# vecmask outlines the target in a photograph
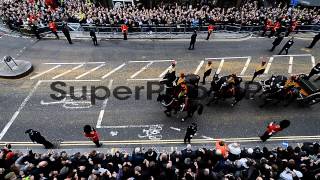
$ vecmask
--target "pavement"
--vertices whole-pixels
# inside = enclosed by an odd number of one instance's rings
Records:
[[[124,41],[120,40],[99,40],[99,46],[94,47],[91,41],[75,39],[73,45],[69,45],[65,40],[38,40],[4,36],[0,40],[0,57],[10,55],[16,59],[31,61],[34,66],[34,72],[22,79],[12,80],[1,79],[0,84],[2,88],[0,95],[1,102],[0,109],[2,113],[0,117],[0,143],[13,142],[15,147],[24,149],[28,147],[37,148],[41,147],[32,144],[24,133],[25,129],[32,128],[38,130],[49,139],[63,138],[62,149],[87,148],[94,148],[82,134],[82,128],[86,123],[95,126],[100,133],[107,149],[138,146],[153,147],[163,147],[167,149],[184,148],[182,141],[187,126],[193,122],[197,122],[199,131],[193,142],[195,146],[202,145],[210,147],[215,140],[222,138],[229,142],[239,142],[249,146],[279,144],[283,142],[289,142],[293,144],[306,141],[319,141],[319,104],[309,107],[299,107],[297,103],[285,108],[281,104],[260,109],[261,100],[244,100],[234,107],[230,107],[230,99],[204,108],[204,112],[201,116],[197,115],[183,123],[176,117],[166,117],[161,106],[155,99],[157,94],[153,94],[152,99],[148,101],[146,93],[147,82],[159,80],[173,60],[177,61],[177,72],[196,73],[202,76],[204,64],[210,59],[213,61],[214,69],[224,75],[235,73],[242,76],[245,80],[249,80],[253,73],[255,66],[260,63],[260,57],[266,59],[269,64],[268,72],[259,79],[264,79],[273,74],[282,74],[287,75],[299,73],[308,73],[311,67],[319,61],[319,44],[312,50],[302,48],[309,44],[309,40],[297,39],[288,56],[277,56],[280,47],[273,53],[268,51],[271,47],[273,39],[252,37],[247,39],[231,41],[200,41],[196,43],[195,50],[191,51],[187,50],[189,43],[177,40],[166,41],[158,40],[147,41],[137,40]],[[268,143],[260,143],[258,137],[264,130],[269,121],[287,119],[291,119],[292,125]],[[94,106],[90,102],[92,87],[104,86],[109,88],[112,94],[108,99],[98,100]],[[53,100],[49,94],[58,94],[50,87],[54,81],[62,81],[66,83],[66,87],[59,87],[70,95],[66,100]],[[133,93],[128,100],[118,100],[112,92],[121,86],[128,86]],[[80,96],[81,89],[86,88],[87,92],[84,100],[75,101],[70,98],[74,87],[76,96]],[[145,87],[139,93],[137,87]],[[104,92],[98,91],[98,95],[102,97]],[[207,99],[203,99],[201,103],[206,104]],[[140,93],[140,99],[136,98]]]

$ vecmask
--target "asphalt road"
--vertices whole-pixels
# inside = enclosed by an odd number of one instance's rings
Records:
[[[264,78],[273,74],[308,73],[312,65],[312,61],[317,62],[320,55],[318,46],[311,51],[302,48],[310,42],[298,39],[289,52],[292,56],[272,56],[275,55],[267,50],[271,47],[272,39],[264,39],[256,38],[243,41],[211,42],[197,42],[195,50],[191,51],[187,50],[189,41],[151,41],[127,41],[115,40],[99,42],[99,46],[93,47],[91,41],[79,41],[75,40],[73,45],[69,45],[66,41],[50,40],[40,41],[3,36],[0,40],[0,56],[10,55],[17,59],[30,60],[34,66],[34,72],[22,79],[10,80],[1,79],[0,106],[1,113],[0,120],[0,141],[7,141],[22,142],[29,141],[24,131],[29,128],[34,128],[50,139],[61,138],[66,142],[87,140],[82,136],[82,128],[86,123],[96,126],[101,135],[103,140],[119,142],[119,147],[125,141],[147,142],[147,140],[163,140],[164,144],[170,140],[182,139],[187,126],[193,122],[197,122],[199,131],[195,138],[199,139],[222,138],[255,138],[262,133],[267,123],[274,120],[289,119],[292,123],[290,127],[278,135],[281,136],[309,136],[320,137],[319,104],[306,108],[294,104],[286,108],[281,105],[271,106],[261,109],[257,106],[262,102],[245,99],[234,107],[230,107],[230,100],[206,107],[201,117],[197,115],[183,123],[174,116],[170,118],[166,117],[161,106],[156,100],[156,94],[151,100],[147,100],[146,91],[148,80],[156,81],[169,65],[171,60],[177,60],[177,72],[194,73],[204,74],[201,63],[206,63],[205,58],[213,58],[214,68],[222,74],[236,73],[243,76],[248,81],[256,65],[260,62],[259,58],[263,57],[269,62],[273,58],[268,74]],[[57,80],[66,82],[67,87],[62,88],[70,94],[70,85],[78,89],[85,85],[89,93],[92,86],[108,86],[112,92],[118,86],[127,86],[132,90],[133,95],[127,100],[118,100],[113,95],[107,100],[98,100],[94,106],[89,103],[91,95],[87,93],[88,100],[78,101],[71,101],[69,97],[63,102],[51,99],[50,94],[56,93],[49,86]],[[135,99],[135,86],[144,86],[139,100]],[[97,92],[101,97],[104,92]],[[279,51],[279,46],[275,53]],[[203,100],[204,105],[207,100]]]

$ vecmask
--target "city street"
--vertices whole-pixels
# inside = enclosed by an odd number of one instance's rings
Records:
[[[66,144],[81,143],[87,140],[82,133],[82,127],[87,124],[93,125],[100,133],[103,141],[107,144],[119,146],[123,145],[147,143],[151,140],[157,140],[155,144],[176,144],[182,142],[187,126],[194,122],[198,123],[198,131],[195,142],[204,144],[218,138],[241,142],[258,141],[258,137],[265,129],[268,122],[289,119],[292,123],[290,127],[277,135],[284,141],[295,139],[297,141],[320,140],[320,118],[319,104],[309,107],[301,107],[294,103],[288,107],[283,107],[283,104],[271,105],[261,109],[259,105],[263,102],[258,98],[255,100],[245,99],[232,108],[230,99],[204,108],[204,113],[200,116],[196,114],[193,118],[182,122],[174,116],[168,118],[164,113],[164,108],[156,101],[157,93],[153,94],[152,99],[148,100],[146,91],[148,82],[155,82],[160,80],[173,61],[177,62],[177,76],[181,71],[186,74],[193,73],[203,76],[204,67],[209,59],[213,61],[213,71],[225,75],[236,73],[247,81],[251,79],[254,69],[261,61],[260,57],[267,61],[268,65],[265,74],[256,80],[265,79],[272,75],[286,75],[302,73],[309,73],[310,69],[319,61],[320,53],[318,44],[311,50],[304,49],[311,41],[297,39],[287,55],[280,56],[276,55],[288,39],[284,40],[281,45],[276,48],[275,52],[269,52],[274,39],[258,38],[222,42],[208,41],[197,42],[194,51],[188,51],[189,40],[133,40],[125,41],[119,40],[101,41],[97,47],[93,46],[90,40],[74,40],[74,45],[69,45],[65,40],[40,40],[2,36],[0,40],[0,56],[11,55],[14,59],[32,61],[35,70],[29,75],[21,79],[10,80],[5,78],[0,80],[1,91],[0,96],[1,103],[0,130],[0,142],[29,142],[28,138],[24,133],[26,129],[32,128],[39,131],[49,139],[62,138]],[[119,86],[128,86],[132,91],[132,96],[126,100],[119,100],[112,95],[104,100],[97,100],[95,104],[91,104],[91,87],[106,86],[112,91]],[[58,94],[50,88],[51,84],[57,81],[66,82],[66,87],[58,86],[68,92],[65,100],[53,100],[49,94]],[[77,101],[70,98],[70,86],[74,86],[78,95],[84,85],[87,89],[87,99]],[[135,87],[145,87],[139,93]],[[209,88],[210,77],[205,87]],[[203,99],[202,104],[206,105],[207,99]],[[98,92],[99,97],[105,94]],[[137,100],[136,94],[141,95]],[[316,85],[320,88],[320,82]]]

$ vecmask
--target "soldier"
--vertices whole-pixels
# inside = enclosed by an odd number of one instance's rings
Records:
[[[253,76],[251,82],[250,80],[251,84],[258,75],[262,75],[264,73],[266,66],[266,61],[263,60],[260,65],[256,68]]]
[[[206,85],[205,84],[205,81],[206,77],[210,75],[212,70],[212,62],[210,61],[209,60],[207,65],[206,65],[204,74],[202,84]]]
[[[318,33],[313,39],[312,43],[306,48],[311,48],[309,49],[313,48],[314,45],[319,41],[320,37],[320,33]]]
[[[265,27],[263,28],[263,32],[261,36],[264,37],[266,32],[271,29],[272,25],[272,23],[271,19],[268,18],[265,22]]]
[[[127,40],[127,38],[128,28],[126,24],[123,24],[122,23],[121,28],[123,35],[123,40]]]
[[[38,40],[40,40],[41,39],[38,27],[36,27],[38,26],[33,23],[31,25],[31,27],[32,31],[35,35]]]
[[[97,40],[96,34],[94,30],[92,30],[94,29],[90,30],[90,35],[92,39],[94,46],[98,45]]]
[[[49,22],[49,27],[53,34],[55,35],[58,40],[59,38],[59,37],[57,33],[57,26],[55,22],[51,20]]]
[[[191,142],[192,137],[196,134],[197,130],[197,125],[196,123],[192,123],[191,125],[187,127],[187,129],[184,139],[184,141],[185,145],[188,140],[189,145]]]
[[[208,34],[206,40],[209,40],[210,36],[212,33],[214,29],[214,27],[211,23],[208,27]]]
[[[284,36],[282,32],[274,41],[272,44],[273,44],[273,46],[270,50],[270,52],[273,52],[275,48],[279,45],[280,45],[280,44],[284,38]]]
[[[196,41],[197,33],[195,29],[193,35],[192,33],[190,44],[188,49],[191,50],[195,49],[194,48],[194,46]]]
[[[99,135],[97,131],[89,125],[85,125],[84,128],[83,127],[85,137],[89,138],[89,139],[95,143],[96,147],[101,147],[102,145],[103,144],[99,142]]]
[[[260,139],[264,142],[272,136],[278,132],[279,132],[288,127],[289,127],[290,123],[290,121],[288,120],[283,120],[279,123],[281,124],[277,124],[274,122],[269,123],[269,126],[268,124],[267,129],[261,137],[260,135]]]
[[[312,69],[309,74],[307,78],[308,81],[313,75],[318,74],[320,73],[320,63],[317,63]],[[320,76],[316,79],[315,80],[315,81],[320,80]]]
[[[287,32],[285,36],[288,37],[290,33],[296,30],[298,24],[296,20],[294,19],[293,18],[290,24],[290,27],[289,27]]]
[[[63,24],[62,31],[65,36],[67,39],[69,43],[69,44],[73,44],[71,40],[70,34],[67,24],[65,24],[67,23]]]
[[[45,137],[44,137],[40,134],[41,133],[32,129],[29,129],[25,131],[25,134],[28,134],[30,139],[31,139],[32,142],[35,142],[39,144],[42,144],[46,149],[53,148],[54,146],[53,144],[45,139]]]
[[[285,51],[287,56],[288,52],[288,51],[290,48],[294,43],[293,38],[294,40],[294,37],[290,37],[292,38],[288,41],[287,42],[281,50],[278,55],[281,55],[283,51]]]
[[[270,38],[274,35],[277,34],[281,27],[281,25],[279,21],[277,21],[274,25],[274,26],[271,31],[271,32],[268,37]]]

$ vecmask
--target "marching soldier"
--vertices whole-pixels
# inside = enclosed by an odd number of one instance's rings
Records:
[[[214,29],[214,27],[211,23],[208,27],[208,34],[206,40],[209,40],[210,36],[212,33]]]
[[[313,48],[314,45],[319,41],[320,37],[320,33],[318,33],[313,39],[312,43],[306,48],[311,48],[309,49]]]
[[[274,41],[272,44],[273,44],[273,46],[270,50],[270,52],[273,52],[275,48],[279,45],[280,45],[280,44],[284,38],[284,36],[282,32]]]
[[[54,21],[50,20],[49,23],[49,27],[52,32],[56,37],[58,40],[59,38],[59,37],[57,33],[57,25]]]
[[[127,40],[128,26],[126,24],[122,24],[121,27],[121,28],[123,35],[123,40]]]
[[[71,40],[70,34],[67,24],[66,23],[64,24],[63,25],[62,31],[65,36],[67,39],[69,43],[69,44],[73,44]]]
[[[41,38],[39,30],[37,26],[37,24],[36,26],[33,22],[31,25],[31,29],[32,31],[35,35],[38,40],[42,39]]]
[[[196,41],[197,33],[195,29],[193,35],[192,33],[190,44],[188,49],[191,50],[195,49],[194,48],[194,46]]]
[[[99,142],[99,135],[97,131],[89,125],[85,125],[84,128],[83,127],[85,137],[89,138],[92,142],[93,141],[94,144],[95,142],[96,147],[101,147],[102,145],[103,144]]]
[[[307,78],[308,81],[313,75],[318,74],[320,73],[320,63],[317,63],[312,69],[309,74]],[[320,80],[320,76],[316,79],[315,80],[315,81]]]
[[[41,133],[37,131],[32,129],[29,129],[25,131],[25,134],[28,134],[31,141],[34,142],[39,143],[37,144],[42,144],[46,149],[53,148],[54,146],[53,144],[45,139],[45,137],[44,137],[40,134]]]
[[[290,33],[296,30],[298,24],[296,20],[294,19],[293,18],[290,24],[290,27],[289,27],[287,32],[285,36],[288,37]]]
[[[264,37],[266,32],[270,29],[272,28],[272,23],[271,19],[268,18],[265,22],[265,26],[263,32],[261,36]]]
[[[279,53],[280,56],[284,50],[285,51],[287,56],[288,52],[288,51],[290,48],[294,43],[293,38],[294,40],[294,37],[290,37],[292,38],[288,41],[287,42],[284,46]]]
[[[288,127],[289,127],[290,123],[290,121],[288,120],[283,120],[279,123],[281,124],[278,124],[274,122],[269,123],[269,126],[268,124],[267,129],[261,137],[260,135],[260,139],[264,142],[272,136],[278,132],[279,132]]]
[[[210,75],[212,70],[212,62],[210,61],[207,62],[209,63],[205,66],[205,70],[202,83],[203,84],[205,85],[205,81],[206,77]]]
[[[96,34],[94,30],[92,30],[94,29],[90,30],[90,35],[92,39],[94,46],[98,45]]]
[[[187,129],[184,139],[184,141],[185,145],[188,140],[189,145],[191,142],[192,137],[196,134],[197,130],[197,125],[196,123],[192,123],[191,125],[187,127]]]
[[[271,37],[278,32],[278,31],[281,27],[281,25],[279,21],[277,21],[274,25],[273,30],[272,28],[271,32],[268,37],[270,38]]]
[[[258,75],[262,75],[265,71],[266,67],[266,61],[263,60],[260,65],[256,68],[253,76],[251,82],[251,84]]]

